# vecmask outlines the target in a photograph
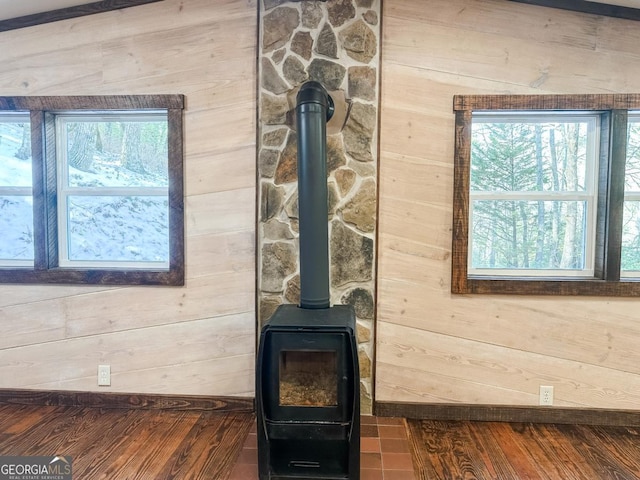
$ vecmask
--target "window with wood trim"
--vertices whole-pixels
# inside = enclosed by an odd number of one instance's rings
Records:
[[[184,285],[184,246],[182,124],[183,97],[179,95],[63,97],[0,97],[0,283],[61,283],[160,285]]]
[[[640,95],[491,95],[491,96],[454,96],[454,110],[456,117],[452,264],[452,293],[489,293],[634,296],[640,293]]]

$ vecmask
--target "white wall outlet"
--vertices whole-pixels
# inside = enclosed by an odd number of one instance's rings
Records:
[[[540,385],[539,394],[539,405],[544,406],[552,406],[553,404],[554,390],[554,386],[548,386]]]
[[[110,365],[98,365],[98,386],[111,386],[110,371]]]

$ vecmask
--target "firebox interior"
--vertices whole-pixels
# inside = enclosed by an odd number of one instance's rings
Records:
[[[337,351],[284,350],[280,352],[279,385],[279,402],[281,406],[301,406],[316,407],[337,406],[338,398],[337,359]]]

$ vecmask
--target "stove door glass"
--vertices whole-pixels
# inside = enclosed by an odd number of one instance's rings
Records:
[[[279,383],[279,406],[326,407],[337,406],[338,402],[337,351],[305,350],[282,350],[280,354],[279,369],[280,374]]]

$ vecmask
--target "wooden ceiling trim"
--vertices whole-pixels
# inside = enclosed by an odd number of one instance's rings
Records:
[[[640,9],[602,3],[586,1],[587,0],[510,0],[520,3],[556,8],[584,13],[620,18],[637,21],[640,20]]]
[[[120,9],[135,6],[157,2],[162,0],[102,0],[96,2],[29,15],[19,17],[0,21],[0,32],[68,19]]]

